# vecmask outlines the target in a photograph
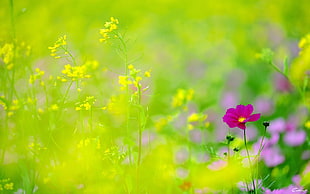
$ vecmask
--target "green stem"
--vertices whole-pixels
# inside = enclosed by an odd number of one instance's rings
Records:
[[[65,94],[62,101],[62,104],[65,104],[65,101],[68,95],[70,89],[73,83],[73,82],[72,80],[66,90]]]
[[[10,13],[11,21],[12,33],[12,37],[13,41],[15,41],[16,35],[15,25],[14,10],[14,0],[9,0],[10,2]]]
[[[262,151],[264,147],[263,143],[266,135],[267,128],[266,124],[265,126],[264,133],[262,138],[260,144],[259,148],[258,153],[255,157],[255,161],[256,160],[259,158]],[[258,163],[257,161],[256,174],[258,177]],[[258,182],[255,183],[258,184]]]
[[[141,106],[140,108],[141,102],[141,88],[139,84],[138,83],[138,88],[137,86],[138,92],[138,152],[137,169],[137,193],[139,193],[140,177],[140,165],[141,161],[142,147],[142,134],[141,117]]]
[[[264,133],[262,139],[263,140],[261,140],[259,149],[258,153],[255,158],[256,159],[259,157],[264,147],[263,144],[265,138],[267,127],[266,125],[265,128]]]
[[[62,49],[67,53],[68,53],[68,55],[70,56],[72,63],[73,61],[74,66],[78,66],[77,65],[76,61],[74,57],[71,53],[65,46],[61,46]]]
[[[277,66],[272,62],[270,62],[270,65],[278,72],[288,79],[288,77],[285,73],[281,71],[279,67]]]
[[[130,116],[130,103],[129,89],[127,84],[126,86],[126,98],[127,102],[126,111],[126,134],[129,141],[130,138],[129,122]],[[123,48],[122,50],[124,55],[125,75],[127,79],[129,73],[128,66],[127,46],[122,37],[120,34],[117,34],[117,36],[120,41]],[[128,146],[129,163],[132,164],[131,148]]]
[[[247,130],[243,130],[244,132],[244,142],[247,154],[247,156],[249,163],[250,166],[251,176],[253,187],[254,193],[256,193],[256,189],[253,175],[252,166],[252,165],[249,152],[248,150],[246,137],[246,133],[245,131]]]
[[[93,109],[91,106],[90,111],[90,118],[89,123],[91,132],[93,129]]]

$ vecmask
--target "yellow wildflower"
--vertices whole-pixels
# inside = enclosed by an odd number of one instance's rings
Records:
[[[307,35],[303,37],[300,41],[298,45],[300,47],[298,48],[304,49],[306,47],[310,46],[310,34],[307,34]]]
[[[198,121],[200,122],[204,121],[207,117],[207,115],[203,114],[199,113],[201,114],[197,113],[192,113],[187,119],[188,122],[198,122]]]
[[[131,79],[130,81],[128,77],[129,76],[119,76],[119,81],[118,81],[121,86],[122,86],[121,89],[124,90],[129,86],[127,85],[131,85],[132,83]]]
[[[187,119],[188,122],[196,122],[200,120],[200,115],[196,113],[192,113]]]
[[[145,71],[144,76],[147,77],[151,77],[151,72],[149,71]]]
[[[29,84],[34,84],[36,80],[43,78],[41,77],[46,73],[38,68],[35,69],[36,73],[32,75],[30,75],[29,81],[28,79]],[[41,83],[42,81],[41,79],[40,85],[42,86],[45,85]]]
[[[71,66],[70,64],[66,64],[68,65],[65,65],[63,70],[62,71],[62,72],[65,76],[73,81],[77,81],[75,80],[86,78],[90,78],[91,76],[86,73],[87,69],[86,65],[78,66]],[[66,79],[64,80],[60,80],[63,81],[67,81]]]
[[[100,42],[104,42],[108,40],[109,38],[110,40],[110,33],[111,33],[117,29],[119,27],[117,26],[119,23],[118,19],[116,19],[113,17],[111,17],[109,22],[107,22],[104,24],[104,28],[102,30],[101,28],[99,32],[102,36],[103,37],[99,39]],[[114,37],[117,37],[117,35],[114,35]]]
[[[6,103],[5,96],[0,96],[0,105],[4,108],[2,109],[7,110],[7,104]]]
[[[299,54],[292,62],[289,73],[291,74],[289,76],[292,83],[301,88],[304,88],[309,89],[310,87],[309,76],[308,72],[310,68],[310,34],[308,34],[300,40],[299,44],[300,50]]]
[[[11,43],[7,43],[1,48],[0,49],[0,55],[4,63],[7,64],[11,63],[14,57],[14,45]]]
[[[64,46],[67,45],[66,38],[68,37],[65,35],[60,37],[59,37],[57,41],[55,42],[53,46],[48,47],[48,48],[51,52],[51,54],[50,55],[57,59],[60,58],[61,58],[61,56],[57,54],[57,51]]]
[[[44,111],[42,108],[38,108],[38,113],[42,114]]]
[[[5,189],[8,190],[13,190],[14,183],[12,182],[10,183],[6,183],[4,186]]]
[[[309,120],[305,123],[305,127],[308,129],[310,129],[310,120]]]
[[[80,140],[80,141],[77,145],[78,148],[84,148],[90,146],[94,147],[96,149],[100,149],[101,147],[100,139],[98,138],[87,138]]]
[[[191,124],[187,124],[188,131],[189,130],[193,130],[194,128],[195,127]]]
[[[172,106],[175,107],[180,107],[184,105],[185,103],[193,98],[194,90],[191,89],[187,90],[182,89],[178,89],[176,94],[177,95],[173,96],[172,102]]]
[[[49,110],[53,111],[57,111],[59,108],[57,104],[54,104],[50,106]]]
[[[85,100],[76,107],[75,108],[76,111],[85,110],[91,110],[92,106],[95,102],[96,100],[94,96],[87,96]]]
[[[89,68],[89,69],[96,70],[98,68],[99,64],[99,62],[95,60],[90,60],[92,61],[86,61],[84,65],[85,66]]]
[[[155,128],[158,130],[156,131],[160,131],[168,124],[168,120],[166,118],[163,118],[159,119],[155,124]]]

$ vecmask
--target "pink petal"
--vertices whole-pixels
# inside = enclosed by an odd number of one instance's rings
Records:
[[[244,130],[246,129],[245,123],[238,123],[237,127]]]
[[[227,125],[231,128],[237,127],[239,123],[232,122],[228,122]]]
[[[284,137],[284,140],[287,145],[294,146],[298,146],[304,143],[306,139],[306,134],[305,132],[300,130],[301,131],[291,131],[286,133]]]
[[[237,111],[233,108],[229,108],[228,110],[227,108],[226,114],[229,113],[235,114],[236,112]]]
[[[239,117],[238,115],[230,113],[228,113],[223,117],[228,117],[236,119],[240,118]]]
[[[260,120],[260,114],[258,113],[259,114],[254,114],[247,118],[246,122],[253,122],[258,120],[259,118]]]
[[[245,106],[243,105],[237,105],[236,108],[236,112],[238,116],[243,116],[245,108]]]
[[[252,105],[250,104],[249,104],[245,106],[244,113],[242,114],[245,114],[241,116],[249,117],[252,113],[254,109]]]

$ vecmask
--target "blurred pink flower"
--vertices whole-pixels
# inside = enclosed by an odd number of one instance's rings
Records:
[[[228,108],[234,105],[239,101],[239,97],[233,92],[225,92],[222,97],[221,102],[221,106],[224,108]]]
[[[252,114],[254,109],[253,110],[253,106],[250,104],[246,105],[237,105],[236,108],[229,108],[226,112],[226,113],[223,117],[223,122],[224,122],[231,128],[237,127],[241,129],[245,130],[246,128],[245,124],[248,122],[252,122],[256,121],[260,118],[260,114]]]
[[[310,151],[308,150],[304,151],[302,154],[302,158],[303,160],[307,160],[310,159]]]
[[[265,194],[306,194],[307,192],[307,190],[302,188],[303,187],[299,187],[294,185],[292,185],[288,186],[289,187],[279,189],[273,190],[272,191],[268,189],[265,190]]]
[[[294,146],[298,146],[304,143],[306,139],[306,134],[305,132],[300,130],[295,130],[297,131],[290,131],[286,133],[284,137],[284,141],[287,145]]]
[[[275,78],[274,82],[275,88],[277,91],[285,93],[286,92],[292,92],[293,90],[293,88],[291,84],[287,78],[282,75],[277,73],[275,76]]]
[[[268,129],[269,132],[273,133],[277,133],[284,132],[286,128],[286,121],[282,118],[278,118],[270,122],[271,123]]]
[[[284,157],[280,152],[280,150],[276,147],[269,147],[271,148],[266,148],[262,150],[261,155],[261,156],[264,161],[266,165],[266,166],[270,167],[274,167],[284,162],[285,158]]]
[[[254,104],[255,109],[259,112],[264,115],[271,115],[274,111],[274,106],[272,100],[264,97],[261,97],[257,98],[257,99]]]
[[[227,161],[221,160],[217,160],[219,161],[214,161],[214,162],[208,165],[208,167],[210,170],[214,170],[215,171],[220,170],[226,167],[227,165]]]

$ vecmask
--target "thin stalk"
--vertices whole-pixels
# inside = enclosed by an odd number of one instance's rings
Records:
[[[228,163],[230,162],[230,155],[231,157],[230,150],[230,142],[232,141],[228,140],[228,146],[227,144],[228,149],[227,153]],[[230,128],[229,127],[228,135],[231,136],[230,132]]]
[[[252,165],[249,152],[248,150],[246,137],[246,133],[245,131],[247,130],[243,130],[244,132],[244,142],[247,154],[247,156],[249,163],[250,166],[251,176],[253,187],[254,193],[256,193],[256,189],[253,175],[252,166]]]
[[[76,61],[74,57],[71,53],[65,46],[61,46],[62,49],[68,54],[71,59],[72,63],[73,61],[74,66],[78,66],[77,65]]]
[[[265,125],[265,122],[264,125],[265,129],[264,127],[264,133],[262,138],[260,144],[259,148],[258,153],[255,157],[255,161],[256,160],[259,158],[262,151],[264,147],[263,143],[265,138],[268,125]],[[258,163],[257,161],[256,171],[257,177],[258,175]],[[256,186],[258,183],[259,182],[256,182]]]
[[[14,0],[9,0],[10,2],[10,11],[11,23],[12,33],[12,37],[13,41],[15,41],[16,35],[15,25],[14,10]]]
[[[257,158],[258,157],[259,157],[264,147],[263,144],[265,138],[267,127],[266,125],[265,128],[264,133],[262,139],[260,143],[260,147],[259,148],[258,153],[255,158],[256,160]]]
[[[278,66],[277,66],[271,61],[269,64],[278,72],[288,79],[288,77],[285,73],[280,70]]]
[[[93,129],[93,109],[91,106],[90,111],[90,118],[89,123],[91,132]]]
[[[64,104],[67,97],[70,89],[73,83],[73,82],[72,80],[69,84],[69,85],[66,90],[65,93],[64,98],[63,96],[62,104]]]
[[[127,103],[126,110],[126,130],[127,138],[130,139],[129,121],[130,117],[130,106],[131,100],[129,94],[129,89],[127,84],[126,87],[126,98],[128,105]],[[125,75],[126,77],[127,78],[129,74],[128,65],[127,47],[125,42],[120,34],[117,35],[117,36],[120,41],[123,48],[122,50],[124,55]],[[128,145],[128,147],[129,163],[132,164],[131,149]]]
[[[137,169],[137,184],[136,182],[137,189],[137,193],[139,193],[140,177],[140,165],[141,161],[142,147],[142,137],[141,114],[140,103],[141,105],[141,88],[139,84],[138,83],[138,88],[137,86],[138,92],[138,124],[138,152]]]
[[[15,63],[16,51],[16,47],[15,36],[16,38],[15,31],[14,10],[14,2],[13,0],[9,0],[10,8],[10,15],[12,30],[11,29],[12,33],[13,51],[13,59],[12,63],[14,64]],[[8,74],[7,72],[7,77],[11,84],[9,89],[11,90],[9,91],[8,92],[8,102],[12,103],[13,95],[14,91],[17,97],[17,95],[16,91],[14,87],[15,83],[14,84],[15,74],[15,69],[13,66],[12,73],[12,80],[10,80],[9,72]],[[9,125],[8,120],[8,111],[5,111],[5,127],[3,131],[4,134],[3,134],[6,139],[8,136],[8,129]],[[7,142],[5,140],[2,145],[2,151],[0,161],[1,159],[1,164],[3,164],[5,157],[6,147]],[[6,105],[8,105],[7,103]],[[7,108],[9,108],[8,106]]]

